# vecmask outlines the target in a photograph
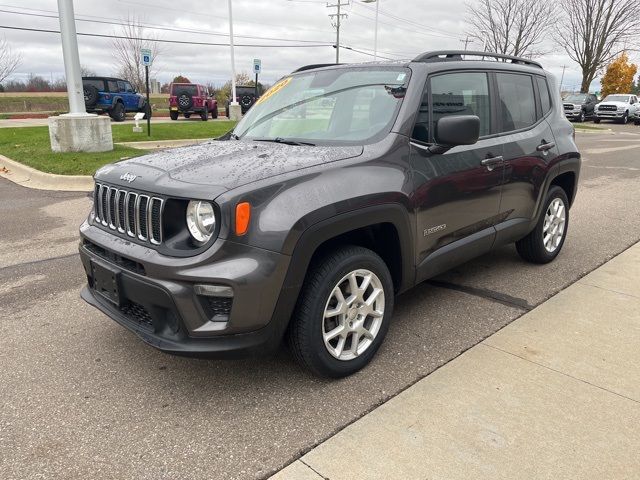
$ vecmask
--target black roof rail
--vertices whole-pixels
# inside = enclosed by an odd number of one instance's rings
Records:
[[[444,50],[442,51],[433,51],[424,53],[420,55],[413,60],[415,62],[422,62],[427,63],[447,61],[459,61],[464,60],[462,56],[485,57],[503,60],[516,64],[528,65],[543,68],[541,64],[532,60],[520,57],[496,53],[476,51],[456,50]]]
[[[293,71],[292,73],[296,73],[313,69],[326,67],[340,65],[342,64],[330,63],[328,64],[314,64],[303,66]]]

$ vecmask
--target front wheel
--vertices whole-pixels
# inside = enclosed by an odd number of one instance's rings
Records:
[[[640,126],[640,116],[638,117],[634,120],[634,125],[639,126]]]
[[[621,125],[622,123],[623,125],[628,123],[628,112],[625,112],[621,120],[620,121]]]
[[[599,118],[594,118],[593,121],[595,124],[599,124],[601,121],[601,119]]]
[[[391,276],[385,263],[374,251],[358,246],[346,246],[334,250],[312,264],[306,278],[288,331],[288,342],[297,361],[303,366],[317,375],[338,378],[353,374],[369,363],[382,343],[388,330],[393,309],[394,292]]]
[[[143,120],[144,119],[150,119],[152,116],[152,110],[151,105],[147,104],[146,104],[142,111],[144,114]]]
[[[578,116],[577,122],[580,123],[584,122],[586,118],[586,115],[584,110],[582,110],[579,117]]]
[[[217,106],[214,105],[214,106],[211,112],[212,119],[217,119],[218,117],[218,111]]]
[[[533,231],[516,243],[516,248],[520,256],[525,260],[532,263],[542,264],[549,263],[557,257],[564,243],[569,223],[569,202],[565,192],[561,187],[552,186],[546,196],[543,213]]]
[[[209,116],[208,108],[206,105],[203,110],[200,112],[201,120],[203,121],[207,121]]]

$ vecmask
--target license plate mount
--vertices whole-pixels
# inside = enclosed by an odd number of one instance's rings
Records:
[[[120,272],[104,264],[93,261],[91,263],[91,270],[94,290],[101,296],[118,307],[120,307],[122,302],[121,298],[120,277]]]

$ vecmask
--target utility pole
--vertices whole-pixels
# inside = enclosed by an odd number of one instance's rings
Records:
[[[337,8],[337,12],[334,14],[329,14],[333,24],[336,29],[337,34],[336,39],[336,64],[340,63],[339,62],[340,46],[340,30],[342,17],[346,17],[349,15],[341,13],[341,7],[345,6],[349,6],[349,2],[344,3],[340,0],[335,4],[331,4],[327,3],[327,8]]]
[[[463,43],[464,43],[464,50],[466,51],[469,43],[473,43],[473,39],[472,41],[468,35],[467,36],[465,40],[458,40]]]

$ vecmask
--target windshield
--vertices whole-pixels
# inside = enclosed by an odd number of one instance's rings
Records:
[[[287,77],[279,81],[258,100],[233,131],[237,137],[258,140],[278,140],[289,139],[301,142],[331,144],[359,144],[372,141],[388,132],[396,116],[404,95],[410,74],[408,68],[390,67],[369,67],[365,68],[342,68],[312,72]]]
[[[586,95],[570,95],[565,98],[565,101],[579,103],[583,103],[586,99]]]
[[[603,101],[620,102],[628,102],[629,100],[629,96],[625,95],[607,95],[604,99]]]

